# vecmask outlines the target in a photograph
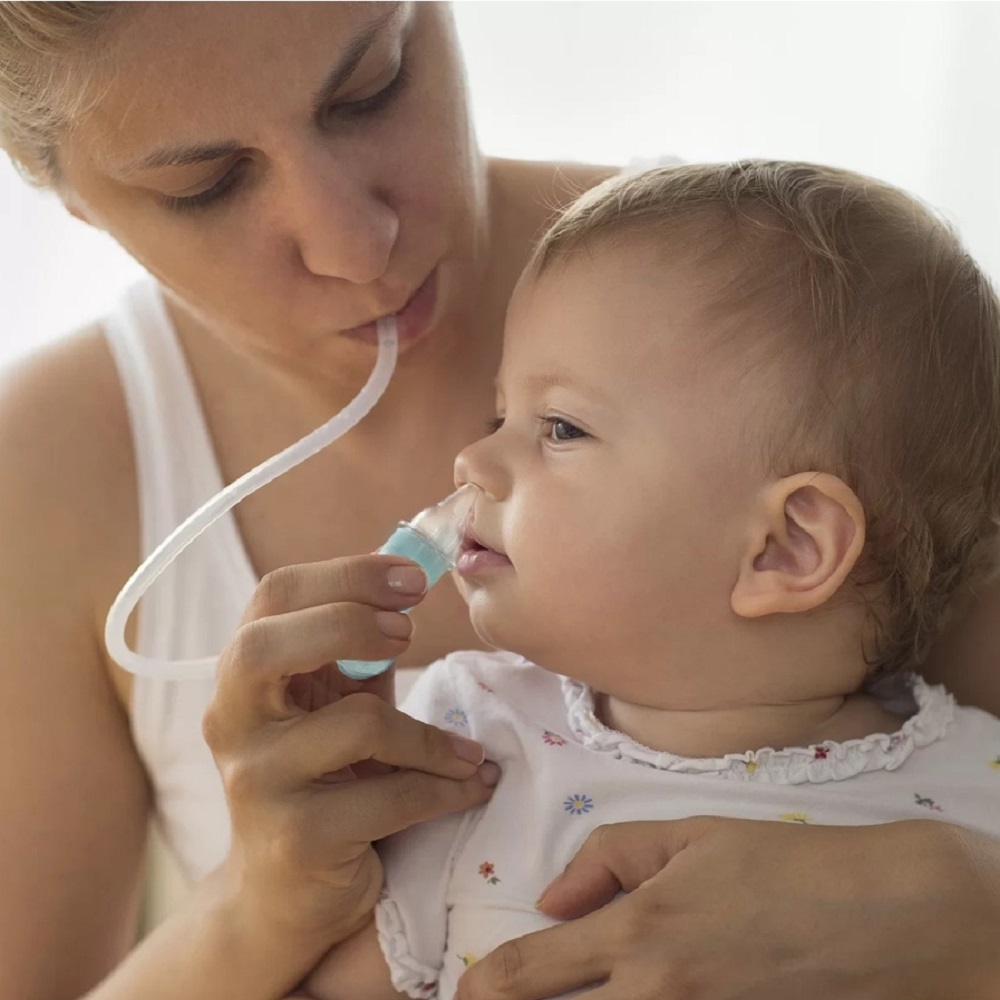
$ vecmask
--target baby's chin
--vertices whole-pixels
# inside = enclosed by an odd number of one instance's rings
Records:
[[[462,592],[469,607],[470,622],[479,639],[486,645],[495,649],[516,653],[529,659],[533,659],[527,648],[534,644],[527,641],[527,628],[519,628],[509,613],[505,613],[495,606],[495,602],[484,594]]]

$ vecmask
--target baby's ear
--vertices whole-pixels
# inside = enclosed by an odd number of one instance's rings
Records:
[[[761,495],[731,598],[731,608],[740,617],[751,618],[778,613],[797,613],[815,609],[832,597],[846,580],[861,554],[865,538],[865,520],[863,508],[855,493],[839,478],[831,474],[810,472],[788,477],[767,486]]]

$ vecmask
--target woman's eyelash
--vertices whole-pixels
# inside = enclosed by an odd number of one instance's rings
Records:
[[[334,116],[355,119],[372,116],[387,108],[403,91],[411,79],[404,52],[398,70],[390,82],[376,93],[360,100],[333,105],[330,110]],[[192,196],[182,197],[162,195],[161,200],[169,210],[180,213],[189,212],[219,204],[236,189],[242,175],[241,160],[211,187]]]
[[[242,175],[246,161],[240,160],[228,172],[209,188],[192,196],[181,197],[165,195],[161,196],[162,203],[170,210],[179,213],[192,212],[212,204],[220,203],[235,189]]]
[[[387,108],[405,89],[411,79],[405,50],[401,56],[398,70],[389,83],[376,93],[359,100],[331,105],[330,112],[336,117],[358,118],[373,115]]]

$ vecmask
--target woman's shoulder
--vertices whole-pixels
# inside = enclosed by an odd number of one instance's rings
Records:
[[[59,567],[61,576],[80,571],[78,580],[62,579],[61,592],[78,587],[72,598],[91,602],[96,612],[112,598],[138,556],[138,515],[131,431],[117,369],[99,323],[91,324],[16,360],[0,371],[0,468],[0,504],[5,524],[18,524],[19,546],[25,558]]]
[[[0,454],[5,470],[15,469],[39,494],[39,500],[50,493],[64,502],[70,494],[82,510],[91,498],[100,500],[108,516],[122,513],[107,503],[135,480],[131,436],[125,403],[114,361],[99,323],[90,324],[10,363],[0,373]],[[12,475],[3,476],[9,486]]]

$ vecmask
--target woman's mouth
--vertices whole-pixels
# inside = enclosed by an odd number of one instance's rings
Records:
[[[511,562],[505,554],[490,547],[478,538],[471,526],[467,526],[455,567],[457,573],[464,578],[477,577],[511,567]]]
[[[439,270],[436,266],[403,307],[396,313],[398,341],[400,345],[407,345],[420,339],[431,327],[434,319],[438,296],[438,276]],[[366,324],[341,331],[343,336],[374,345],[378,344],[377,319]]]

